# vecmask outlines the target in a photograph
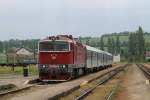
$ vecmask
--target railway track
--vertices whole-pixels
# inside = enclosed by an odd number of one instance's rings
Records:
[[[10,94],[15,94],[22,91],[27,90],[35,86],[33,85],[29,86],[27,86],[22,88],[10,90],[5,92],[0,93],[0,97],[6,96]]]
[[[44,88],[46,89],[47,87],[59,84],[62,84],[59,82],[45,82],[38,80],[40,79],[34,79],[36,80],[32,80],[27,83],[28,84],[30,85],[21,88],[17,88],[17,87],[14,89],[8,90],[1,92],[0,93],[0,98],[1,96],[2,100],[6,100],[4,99],[10,96],[14,96],[20,94],[25,94],[31,91],[37,91]]]
[[[28,83],[30,84],[30,85],[22,87],[23,88],[17,88],[9,90],[7,90],[3,92],[0,93],[0,97],[5,97],[11,94],[12,95],[14,95],[20,92],[27,91],[33,88],[35,88],[39,86],[40,85],[48,84],[40,81],[36,81],[36,82],[31,83],[33,82]]]
[[[73,100],[81,100],[85,98],[87,96],[100,85],[104,84],[105,83],[114,77],[115,75],[124,70],[124,68],[125,68],[129,65],[127,64],[123,66],[115,69],[104,74],[94,80],[92,80],[92,81],[87,83],[87,84],[84,85],[86,86],[80,86],[80,88],[65,96],[60,98],[61,100],[65,100],[69,98],[70,100],[70,97],[68,96],[72,95],[74,96],[71,96]],[[51,98],[50,100],[54,99],[55,98]]]
[[[4,100],[6,99],[5,98],[15,97],[21,95],[27,96],[25,95],[29,93],[29,92],[33,92],[31,93],[35,94],[41,91],[42,88],[42,91],[48,88],[58,87],[59,88],[61,84],[68,84],[68,85],[72,83],[76,83],[72,81],[76,81],[75,80],[63,83],[56,84],[54,83],[49,83],[49,85],[42,85],[47,83],[43,83],[41,82],[37,83],[36,80],[32,82],[34,83],[29,86],[22,88],[10,91],[6,91],[5,93],[1,93],[0,96],[0,97],[4,98]],[[99,76],[94,77],[89,80],[88,84],[91,83],[93,84],[92,87],[86,89],[90,89],[87,91],[88,90],[84,91],[82,92],[82,97],[81,94],[79,98],[79,96],[75,98],[77,99],[75,100],[79,100],[88,94],[88,93],[85,93],[89,91],[89,93],[96,88],[96,86],[101,85],[99,84],[104,84],[106,82],[116,74],[118,73],[126,67],[127,65],[123,66],[120,67],[114,68],[111,70],[109,70],[104,73]],[[46,97],[51,100],[51,99],[53,100],[55,100],[53,99],[58,100],[54,98],[56,97],[55,96],[55,95],[50,97]],[[75,90],[78,89],[78,87],[74,87],[76,88],[72,89],[73,92]],[[97,79],[101,78],[101,80],[99,80]],[[69,91],[67,90],[62,90],[65,91]],[[59,95],[57,92],[56,96],[57,94]],[[83,93],[83,92],[84,92],[84,96]],[[58,96],[59,97],[60,99],[60,96]],[[79,78],[78,80],[80,80]],[[77,86],[76,84],[75,86]],[[103,77],[105,78],[102,78]],[[83,86],[84,88],[84,85]]]
[[[147,78],[150,79],[150,68],[147,67],[142,64],[136,64],[142,71]]]

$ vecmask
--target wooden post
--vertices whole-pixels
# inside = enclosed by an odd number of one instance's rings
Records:
[[[28,77],[28,66],[27,65],[23,65],[23,75],[24,77]]]
[[[11,69],[12,69],[13,72],[14,70],[14,66],[13,64]]]

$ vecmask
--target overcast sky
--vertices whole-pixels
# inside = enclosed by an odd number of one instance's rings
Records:
[[[150,32],[150,0],[0,0],[0,40],[7,40],[12,38],[17,39],[43,38],[49,35],[63,34],[63,33],[67,34],[71,34],[75,36],[100,36],[101,34],[114,32],[129,31],[136,31],[139,25],[143,27],[144,31],[146,31]]]

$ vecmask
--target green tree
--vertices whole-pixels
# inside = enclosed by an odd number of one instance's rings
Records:
[[[138,53],[138,57],[140,61],[144,61],[144,56],[145,48],[145,44],[144,33],[142,27],[139,26],[139,28],[137,32],[136,31],[138,41],[137,42]]]
[[[86,45],[87,45],[91,44],[89,43],[89,39],[87,37],[86,41]]]
[[[111,39],[111,48],[112,52],[110,53],[115,54],[115,49],[116,47],[115,42],[113,36]]]
[[[116,41],[116,53],[119,54],[120,54],[120,39],[118,35],[117,34]]]
[[[104,50],[104,43],[103,36],[101,36],[100,41],[100,49],[103,50]]]
[[[133,37],[134,39],[134,33],[130,33],[129,38],[128,45],[129,43],[128,48],[129,58],[128,58],[130,62],[133,62],[133,58],[135,50],[134,52],[134,42]]]
[[[4,49],[3,43],[4,42],[0,41],[0,52],[2,53]]]
[[[109,53],[112,53],[112,41],[110,37],[108,37],[107,44],[108,47],[107,50]]]
[[[129,61],[144,61],[144,54],[145,46],[144,33],[141,27],[139,27],[139,29],[135,32],[137,33],[131,33],[129,37],[129,48],[128,46],[129,50],[129,56],[130,54],[129,58]]]

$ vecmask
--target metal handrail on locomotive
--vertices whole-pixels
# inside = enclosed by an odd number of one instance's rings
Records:
[[[71,79],[88,73],[93,72],[112,66],[112,60],[113,58],[111,54],[107,52],[100,50],[90,46],[85,45],[81,43],[76,40],[70,35],[60,35],[56,36],[52,36],[42,40],[39,43],[39,49],[38,54],[39,54],[38,58],[39,76],[40,80],[45,81],[66,81]]]

